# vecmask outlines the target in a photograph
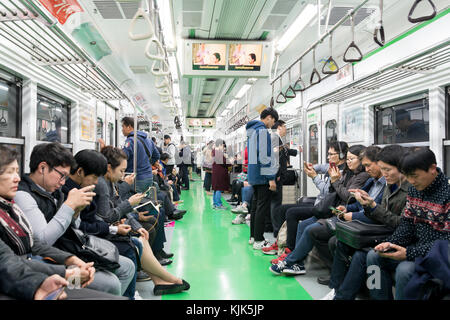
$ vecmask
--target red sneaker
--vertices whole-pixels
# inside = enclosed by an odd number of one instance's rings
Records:
[[[279,258],[273,259],[271,260],[271,264],[278,264],[278,262],[283,261],[291,251],[290,249],[286,248],[284,253],[278,257]]]
[[[262,252],[265,254],[269,255],[273,255],[277,254],[278,250],[278,246],[276,241],[275,243],[268,247],[266,247],[262,248]]]

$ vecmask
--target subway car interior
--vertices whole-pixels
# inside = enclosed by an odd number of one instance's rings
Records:
[[[0,298],[15,299],[248,300],[349,300],[444,299],[450,295],[450,261],[438,247],[450,245],[449,189],[450,157],[450,0],[0,0],[0,181],[0,279]],[[427,269],[426,259],[435,259],[440,252],[445,259],[439,272]],[[435,282],[419,283],[417,270],[419,263]],[[382,235],[366,245],[353,243],[371,235],[378,226]]]

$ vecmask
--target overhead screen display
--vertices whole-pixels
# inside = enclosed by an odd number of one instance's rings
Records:
[[[262,49],[262,44],[230,44],[229,47],[228,70],[253,71],[258,71],[261,69]]]
[[[193,67],[194,70],[225,70],[226,60],[226,44],[214,44],[198,43],[194,43],[192,47]]]
[[[196,127],[211,128],[215,127],[215,118],[187,118],[188,126],[191,127]]]
[[[212,75],[220,77],[268,77],[273,54],[273,48],[271,43],[255,42],[232,42],[228,41],[218,42],[213,42],[206,40],[199,41],[185,40],[183,48],[184,53],[182,55],[184,59],[183,67],[183,76],[203,76]]]

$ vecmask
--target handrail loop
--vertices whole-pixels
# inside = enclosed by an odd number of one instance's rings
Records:
[[[350,16],[352,28],[352,41],[351,43],[346,50],[343,58],[344,62],[357,62],[362,61],[363,57],[363,55],[361,51],[355,42],[355,33],[354,29],[355,29],[354,19],[354,15],[353,14]],[[352,48],[356,49],[360,56],[361,57],[355,58],[347,58],[347,54],[351,48]]]
[[[385,43],[385,33],[383,23],[383,0],[380,0],[380,16],[379,25],[375,28],[373,36],[374,42],[378,44],[381,47],[383,47]],[[378,33],[379,33],[381,38],[378,38]]]
[[[276,102],[278,103],[282,103],[282,104],[287,102],[286,96],[283,94],[282,89],[282,76],[280,79],[280,92],[277,97]]]
[[[428,0],[433,10],[433,12],[432,14],[428,16],[424,16],[416,18],[413,18],[412,16],[417,6],[422,0],[416,0],[411,9],[408,16],[408,20],[412,23],[415,23],[427,21],[432,19],[436,16],[437,12],[437,10],[435,4],[430,0]]]
[[[316,61],[315,57],[315,52],[316,48],[314,46],[313,53],[313,68],[310,79],[310,86],[315,85],[321,82],[321,78],[320,75],[315,66],[315,61]],[[313,81],[315,76],[317,76],[318,80],[315,82]]]
[[[135,41],[140,40],[144,40],[150,38],[154,35],[154,27],[149,15],[142,7],[140,7],[133,18],[130,24],[129,31],[129,37],[133,40]],[[149,29],[147,33],[138,34],[134,34],[133,30],[134,32],[135,25],[139,17],[143,16],[141,17],[143,17],[145,21],[149,23]]]
[[[300,60],[299,63],[299,77],[295,83],[293,88],[295,92],[300,92],[305,90],[306,88],[306,86],[301,76],[302,72],[302,60]]]
[[[331,32],[329,42],[330,53],[330,56],[325,62],[322,68],[322,73],[325,74],[329,75],[330,74],[335,74],[339,72],[339,68],[337,63],[333,58],[333,49],[332,42],[333,36]],[[325,69],[326,65],[328,65],[332,66],[333,64],[336,66],[336,70],[331,70],[331,68],[328,70]]]
[[[296,94],[292,86],[291,85],[291,70],[290,68],[288,72],[289,80],[289,86],[284,94],[286,98],[295,98],[296,96]]]

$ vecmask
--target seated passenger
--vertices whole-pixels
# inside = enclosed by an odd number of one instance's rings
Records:
[[[411,150],[404,155],[400,163],[401,171],[412,186],[408,190],[405,209],[398,225],[392,236],[388,237],[385,242],[378,245],[367,254],[367,267],[378,266],[381,279],[379,288],[370,287],[370,294],[373,299],[380,300],[389,300],[393,298],[392,287],[393,283],[391,273],[395,271],[395,300],[404,300],[404,289],[415,270],[415,258],[426,256],[436,240],[450,240],[450,218],[449,214],[450,190],[449,180],[438,166],[434,153],[427,148],[418,148],[413,151]],[[396,250],[391,253],[382,253],[388,249]]]
[[[61,189],[70,173],[70,169],[74,162],[72,154],[59,143],[48,143],[35,146],[30,156],[30,174],[22,176],[14,201],[25,214],[33,230],[33,236],[48,245],[58,246],[57,242],[65,236],[67,230],[72,227],[77,227],[80,223],[78,215],[83,208],[89,205],[95,193],[92,192],[93,185],[71,191],[65,199]],[[128,281],[133,265],[131,261],[113,272],[107,271],[97,271],[93,283],[88,287],[98,290],[121,296],[121,280],[124,282]]]
[[[121,179],[125,171],[127,163],[127,157],[125,153],[119,149],[111,146],[102,149],[102,153],[108,161],[108,167],[106,175],[105,175],[107,190],[102,190],[102,193],[97,195],[99,197],[104,197],[108,200],[102,202],[110,204],[107,210],[106,208],[101,209],[103,212],[102,217],[109,212],[113,216],[115,210],[121,208],[131,209],[124,201],[131,205],[135,204],[134,199],[138,204],[142,197],[140,194],[134,195],[130,199],[123,201],[120,200],[115,192],[116,188],[115,183]],[[155,285],[154,291],[155,295],[167,294],[180,292],[189,289],[189,283],[172,275],[164,269],[155,257],[148,242],[148,235],[145,229],[141,228],[136,231],[142,235],[138,238],[142,244],[141,257],[140,262],[143,270],[149,274]],[[171,256],[164,252],[161,245],[159,255],[162,251],[167,257]],[[110,221],[115,219],[110,218],[104,217]]]
[[[331,184],[330,188],[330,192],[336,191],[337,203],[342,204],[347,203],[352,196],[348,190],[362,187],[370,176],[365,172],[361,163],[361,155],[365,148],[361,145],[356,145],[349,148],[347,155],[347,166],[342,175],[338,168],[333,167],[328,170]],[[306,274],[304,262],[309,253],[314,248],[308,231],[315,226],[321,226],[317,218],[314,216],[301,222],[298,226],[295,248],[284,260],[272,265],[269,269],[272,273],[279,275],[282,273],[291,275]]]
[[[361,190],[356,192],[355,196],[358,202],[364,209],[365,216],[376,224],[384,224],[394,230],[400,222],[400,218],[405,206],[408,189],[411,186],[406,179],[400,172],[399,165],[404,152],[403,147],[396,145],[391,145],[382,149],[377,156],[377,163],[387,183],[383,191],[381,205],[373,197]],[[333,290],[323,299],[348,300],[354,300],[362,285],[364,285],[366,278],[366,264],[367,250],[356,250],[342,242],[338,241],[334,255],[333,265],[329,287]],[[349,266],[347,257],[351,257]]]
[[[299,221],[312,217],[312,208],[325,198],[329,191],[330,186],[329,171],[331,163],[334,163],[341,172],[346,168],[346,157],[348,150],[348,146],[346,142],[340,141],[332,141],[329,146],[327,159],[329,163],[312,165],[311,163],[304,162],[304,170],[309,178],[311,178],[319,192],[315,202],[301,202],[297,204],[289,204],[280,206],[275,212],[274,216],[274,220],[279,229],[285,220],[287,223],[287,251],[291,252],[295,247],[296,234]],[[274,264],[276,264],[287,256],[286,251],[277,259],[272,260]],[[272,248],[263,249],[263,253],[268,254],[276,254],[277,250],[272,250]],[[325,174],[322,179],[319,174]]]

